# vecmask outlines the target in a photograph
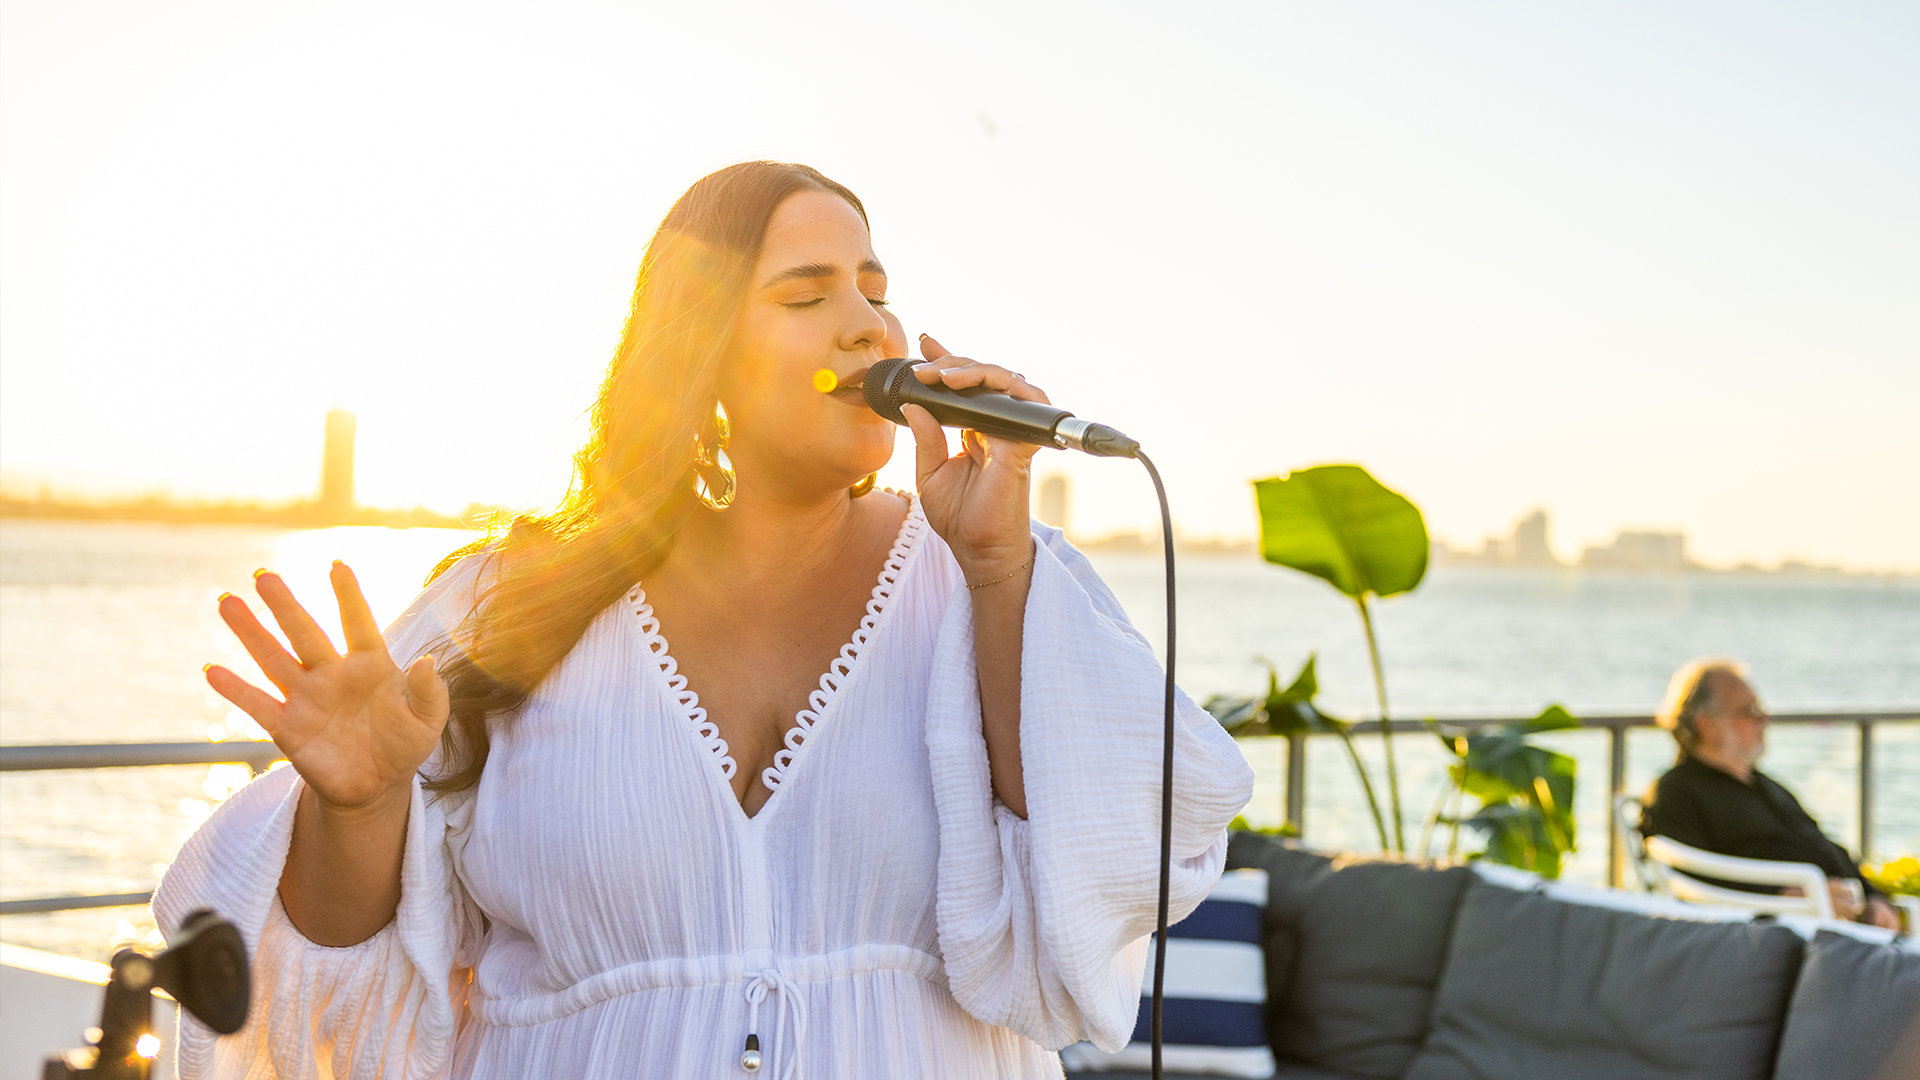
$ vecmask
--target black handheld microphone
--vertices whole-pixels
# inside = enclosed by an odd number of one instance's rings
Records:
[[[1069,411],[1038,402],[1025,401],[982,387],[953,390],[942,383],[924,384],[911,371],[920,361],[892,357],[873,364],[863,378],[864,401],[880,416],[902,426],[907,422],[899,406],[910,403],[924,407],[941,426],[969,428],[982,434],[1034,445],[1076,449],[1097,456],[1135,457],[1140,444],[1113,428],[1079,419]]]

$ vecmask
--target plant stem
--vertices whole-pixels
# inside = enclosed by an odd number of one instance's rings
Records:
[[[1448,815],[1450,826],[1450,834],[1446,857],[1449,861],[1453,861],[1457,855],[1460,826],[1460,815],[1465,791],[1457,785],[1454,790],[1451,805],[1451,811]]]
[[[1442,784],[1431,810],[1424,820],[1419,845],[1419,858],[1425,861],[1429,856],[1431,843],[1436,826],[1445,806],[1447,800],[1454,790],[1450,770],[1447,782]]]
[[[1390,850],[1390,842],[1382,812],[1367,771],[1353,743],[1351,735],[1343,728],[1335,728],[1349,754],[1369,805],[1380,838],[1382,851]]]
[[[1394,824],[1395,851],[1405,854],[1404,828],[1385,682],[1376,638],[1365,593],[1356,598],[1367,641],[1380,708],[1381,730],[1385,755],[1389,793]]]

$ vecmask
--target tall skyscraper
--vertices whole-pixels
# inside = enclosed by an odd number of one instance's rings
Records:
[[[326,414],[325,437],[319,508],[322,517],[330,522],[344,520],[354,508],[354,444],[357,426],[354,414],[342,409],[332,409]]]
[[[1514,563],[1524,565],[1552,565],[1557,563],[1547,539],[1548,520],[1544,510],[1536,510],[1528,516],[1517,523],[1512,536],[1511,558]]]
[[[1064,475],[1052,474],[1041,480],[1038,493],[1038,518],[1044,523],[1065,530],[1068,526],[1068,480]]]

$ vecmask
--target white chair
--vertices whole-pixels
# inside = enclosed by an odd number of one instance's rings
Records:
[[[1910,935],[1920,935],[1920,896],[1906,895],[1895,895],[1888,898],[1898,910],[1904,913],[1906,933]]]
[[[1654,879],[1656,891],[1690,903],[1722,905],[1775,914],[1803,914],[1831,920],[1835,917],[1824,871],[1813,864],[1742,858],[1704,851],[1659,835],[1644,839],[1645,864]],[[1699,876],[1749,884],[1799,888],[1801,896],[1789,896],[1729,889],[1699,881]]]
[[[1644,802],[1635,796],[1623,794],[1613,798],[1613,826],[1645,891],[1692,903],[1727,906],[1776,914],[1800,914],[1833,919],[1831,899],[1823,872],[1811,864],[1740,858],[1704,851],[1664,837],[1643,838],[1638,825]],[[1710,885],[1692,875],[1753,884],[1800,887],[1806,896],[1790,896],[1749,892]]]
[[[1643,838],[1639,830],[1638,823],[1643,804],[1642,800],[1632,795],[1623,794],[1613,797],[1613,826],[1618,840],[1644,892],[1659,892],[1659,886],[1647,864]]]

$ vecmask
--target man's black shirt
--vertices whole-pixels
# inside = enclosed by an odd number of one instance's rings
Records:
[[[1879,894],[1862,876],[1859,867],[1845,849],[1825,836],[1790,791],[1755,769],[1750,783],[1689,756],[1684,758],[1658,780],[1640,821],[1643,835],[1660,835],[1702,850],[1739,857],[1816,864],[1828,877],[1860,880],[1869,896]],[[1778,892],[1776,887],[1714,882],[1747,891]]]

